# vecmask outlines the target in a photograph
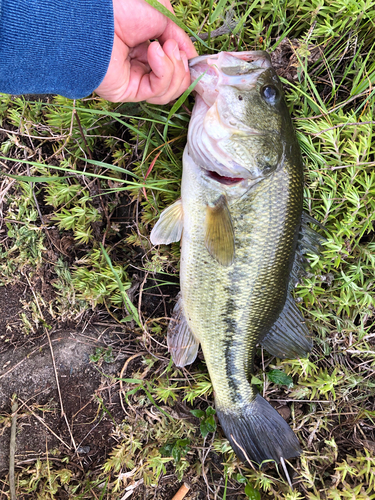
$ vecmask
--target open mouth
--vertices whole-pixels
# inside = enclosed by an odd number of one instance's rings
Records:
[[[225,185],[233,185],[241,182],[246,179],[242,178],[238,178],[222,176],[216,172],[214,171],[207,171],[207,175],[212,179]]]

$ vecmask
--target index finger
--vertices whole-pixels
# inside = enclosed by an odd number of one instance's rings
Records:
[[[162,44],[169,39],[173,39],[177,42],[180,51],[184,51],[189,59],[198,56],[198,54],[192,42],[186,32],[184,31],[172,21],[173,20],[168,19],[167,26],[162,35],[158,38]]]
[[[192,42],[186,32],[173,22],[171,19],[167,18],[167,25],[162,35],[158,39],[162,44],[169,39],[173,39],[177,42],[180,51],[184,51],[186,54],[188,59],[198,56],[198,54]],[[167,8],[171,13],[175,15],[174,11],[171,5],[169,0],[159,0],[159,2]]]

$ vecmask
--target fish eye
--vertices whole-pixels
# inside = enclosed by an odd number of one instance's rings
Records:
[[[264,99],[267,103],[274,104],[278,96],[278,92],[277,88],[272,85],[265,85],[261,90],[261,94]]]
[[[242,95],[238,95],[238,100],[241,101],[243,100],[243,96]]]

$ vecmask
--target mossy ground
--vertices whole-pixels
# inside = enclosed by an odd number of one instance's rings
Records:
[[[119,328],[121,340],[105,339],[89,361],[98,368],[124,358],[122,369],[109,380],[108,402],[121,388],[123,415],[109,410],[104,399],[97,401],[98,417],[110,421],[111,445],[97,462],[84,466],[81,455],[58,450],[53,460],[48,452],[26,465],[22,462],[15,468],[18,498],[171,498],[184,479],[192,485],[188,498],[375,499],[375,383],[374,276],[375,254],[375,158],[373,142],[375,78],[375,3],[370,1],[287,0],[228,3],[197,0],[175,4],[176,16],[196,33],[215,33],[228,12],[238,23],[233,33],[195,43],[200,53],[212,53],[216,50],[269,50],[284,86],[305,161],[305,210],[325,226],[326,241],[321,257],[311,256],[311,271],[294,292],[314,337],[314,349],[308,360],[278,360],[259,350],[255,381],[266,396],[288,418],[305,452],[290,468],[295,490],[290,490],[282,474],[272,467],[262,473],[245,466],[235,458],[212,413],[212,388],[201,356],[188,370],[178,370],[170,363],[165,340],[166,325],[177,291],[179,246],[152,248],[148,235],[162,209],[179,197],[181,159],[193,97],[177,109],[143,104],[110,104],[94,96],[75,102],[59,97],[40,100],[0,95],[1,145],[0,211],[0,261],[1,285],[11,288],[22,282],[29,292],[17,320],[17,336],[11,337],[6,326],[0,334],[1,347],[17,349],[37,338],[46,339],[50,326],[110,322]],[[1,433],[10,426],[11,401],[3,402],[0,417]],[[0,483],[0,498],[9,498],[9,478],[6,469]],[[276,368],[290,377],[278,378],[266,375]],[[35,412],[40,410],[32,399],[28,404]],[[3,173],[26,176],[17,180]],[[133,358],[126,362],[131,344]]]

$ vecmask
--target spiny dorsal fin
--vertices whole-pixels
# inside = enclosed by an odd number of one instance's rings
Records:
[[[290,275],[289,290],[291,290],[300,282],[300,278],[306,275],[309,267],[309,262],[305,255],[306,253],[310,253],[320,255],[322,248],[322,244],[328,240],[325,237],[318,233],[307,224],[309,223],[314,224],[324,230],[325,230],[324,226],[304,211],[302,215],[300,231],[297,243],[297,247],[292,270]]]
[[[218,261],[220,265],[227,266],[231,265],[234,259],[235,250],[234,235],[234,231],[230,214],[225,196],[221,195],[214,206],[207,206],[205,222],[205,245],[211,256]]]
[[[315,219],[308,214],[304,212],[302,213],[301,226],[300,233],[298,241],[298,251],[302,254],[309,252],[314,253],[319,255],[321,251],[323,243],[327,241],[325,237],[316,232],[315,230],[308,226],[308,222],[316,225],[322,229],[325,230],[324,226]]]
[[[309,336],[308,330],[301,314],[296,305],[292,296],[288,293],[285,305],[277,320],[266,335],[261,341],[262,346],[271,354],[280,358],[294,359],[298,357],[305,358],[312,348],[312,342]]]
[[[150,238],[153,245],[164,244],[168,244],[179,241],[181,238],[183,227],[183,217],[182,200],[179,199],[161,213],[160,218],[151,232]]]
[[[168,327],[167,338],[168,349],[176,366],[181,367],[193,363],[197,355],[199,344],[198,340],[194,336],[187,322],[183,311],[181,294],[178,299],[178,300],[173,310],[172,317]]]

